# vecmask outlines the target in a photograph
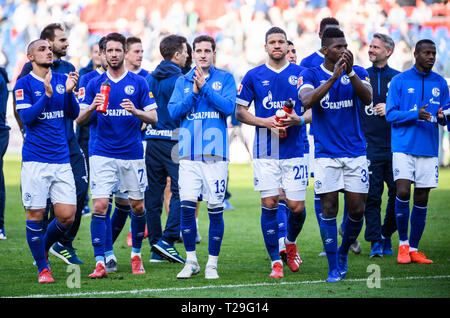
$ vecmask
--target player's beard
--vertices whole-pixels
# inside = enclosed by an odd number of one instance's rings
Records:
[[[112,65],[111,64],[108,60],[107,62],[108,66],[108,68],[111,68],[113,70],[117,70],[121,68],[124,62],[124,59],[122,59],[118,64],[114,66]]]

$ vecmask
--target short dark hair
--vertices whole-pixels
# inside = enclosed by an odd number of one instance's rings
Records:
[[[191,45],[187,42],[186,41],[187,49],[188,57],[187,57],[185,65],[185,68],[190,68],[192,64],[192,49]]]
[[[287,39],[287,44],[290,45],[294,46],[292,45],[294,45],[292,41],[288,40]]]
[[[212,47],[212,50],[215,51],[216,45],[214,38],[210,37],[212,36],[205,35],[201,35],[197,37],[196,37],[193,42],[193,49],[195,52],[195,47],[197,43],[204,42],[210,42]]]
[[[99,40],[98,44],[99,46],[99,50],[102,51],[106,49],[106,36],[104,36]]]
[[[415,48],[415,52],[420,52],[421,49],[424,44],[428,44],[436,46],[435,42],[429,39],[424,39],[420,40],[416,43]]]
[[[266,32],[265,37],[265,42],[267,43],[268,36],[272,34],[282,34],[287,38],[286,32],[282,29],[278,27],[272,27]]]
[[[185,37],[173,34],[172,35],[166,36],[161,42],[159,47],[160,51],[161,54],[164,59],[164,60],[168,60],[172,59],[176,52],[182,52],[183,48],[183,43],[187,43],[187,39]]]
[[[345,38],[345,36],[343,32],[338,28],[327,28],[324,32],[322,36],[322,46],[329,46],[331,41],[330,40],[330,39],[339,38]]]
[[[327,18],[323,18],[320,23],[319,32],[320,34],[324,34],[323,33],[328,25],[334,25],[338,27],[339,27],[339,23],[338,20],[333,17],[325,17]]]
[[[64,28],[62,24],[58,23],[53,23],[48,25],[41,31],[40,38],[40,39],[45,40],[49,40],[54,41],[55,37],[55,30],[58,29],[62,31],[64,31]]]
[[[105,41],[103,50],[106,50],[107,43],[110,41],[114,41],[119,42],[122,44],[124,52],[126,49],[126,39],[123,35],[119,33],[113,32],[114,33],[110,33],[105,37]]]
[[[137,37],[131,36],[126,39],[126,49],[128,50],[130,46],[136,43],[142,43],[141,39]]]

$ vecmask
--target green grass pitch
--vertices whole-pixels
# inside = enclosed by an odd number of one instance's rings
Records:
[[[304,298],[308,297],[325,298],[347,297],[366,298],[380,297],[397,298],[448,298],[450,294],[450,237],[447,231],[450,224],[450,169],[441,169],[438,189],[431,190],[425,231],[419,249],[435,262],[430,265],[411,264],[403,265],[396,264],[396,255],[373,259],[369,258],[370,244],[364,240],[364,228],[359,237],[362,247],[362,253],[358,255],[350,253],[348,274],[344,280],[336,284],[324,283],[328,270],[326,258],[317,256],[321,249],[321,240],[313,206],[313,190],[310,181],[306,202],[307,216],[304,227],[297,241],[303,263],[299,272],[293,273],[285,266],[283,279],[270,279],[270,261],[264,245],[260,225],[260,203],[259,194],[253,190],[253,172],[250,164],[231,164],[229,171],[229,189],[232,194],[231,201],[236,210],[224,212],[225,232],[218,267],[220,279],[211,281],[203,278],[208,252],[208,217],[204,202],[200,207],[199,229],[203,239],[197,246],[197,253],[202,272],[189,280],[177,280],[176,275],[182,268],[183,264],[161,263],[149,263],[150,254],[148,240],[144,240],[142,252],[146,275],[131,275],[130,255],[131,249],[125,244],[129,226],[129,220],[114,246],[118,261],[119,271],[102,280],[89,280],[88,275],[93,271],[95,263],[90,236],[90,217],[83,217],[80,229],[74,243],[78,255],[86,263],[78,267],[69,267],[60,260],[49,255],[55,284],[37,284],[37,271],[26,241],[25,230],[25,213],[21,203],[20,184],[20,156],[8,154],[4,159],[4,169],[6,184],[5,230],[8,238],[0,242],[0,297],[73,297],[77,298],[102,297],[117,297],[124,298],[141,297],[164,298]],[[393,246],[396,254],[399,237],[394,233]],[[177,249],[185,256],[183,244],[176,244]],[[338,224],[342,217],[342,201]],[[386,195],[384,195],[383,208],[385,207]]]

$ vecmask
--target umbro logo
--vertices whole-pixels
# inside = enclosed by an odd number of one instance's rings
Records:
[[[265,86],[266,86],[270,85],[270,81],[268,80],[264,80],[263,82],[262,80],[262,85]]]
[[[408,88],[408,93],[409,93],[413,94],[415,90],[414,88]]]

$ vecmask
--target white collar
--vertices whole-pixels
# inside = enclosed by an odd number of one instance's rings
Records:
[[[141,73],[142,68],[140,67],[135,71],[130,71],[135,74],[139,74],[140,71]]]
[[[324,58],[323,52],[322,54],[319,49],[318,51],[317,49],[316,54],[318,55],[323,58]]]
[[[35,78],[36,79],[42,82],[44,82],[44,78],[42,78],[37,75],[36,75],[32,70],[29,74]]]
[[[326,69],[323,63],[320,65],[320,66],[324,72],[331,76],[333,75],[333,72],[330,71]]]
[[[276,73],[280,73],[287,68],[290,64],[289,60],[288,62],[287,60],[286,63],[284,66],[279,69],[275,69],[271,66],[270,66],[268,62],[265,63],[266,67]]]
[[[117,83],[123,79],[128,73],[128,70],[124,70],[126,71],[122,74],[122,76],[118,78],[117,79],[113,78],[112,77],[108,70],[106,72],[107,77],[112,81],[112,82]]]

